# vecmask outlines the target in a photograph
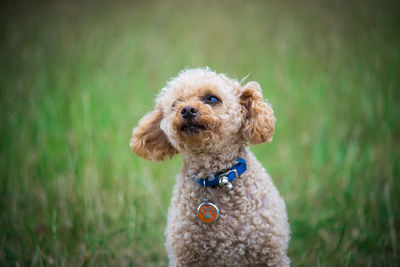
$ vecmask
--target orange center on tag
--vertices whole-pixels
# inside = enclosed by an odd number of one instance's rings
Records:
[[[219,216],[219,211],[216,205],[213,204],[208,202],[203,202],[205,203],[200,204],[197,210],[198,211],[198,215],[201,221],[208,224],[213,222],[217,220]]]

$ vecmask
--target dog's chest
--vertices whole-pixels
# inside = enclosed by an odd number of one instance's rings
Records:
[[[178,212],[182,217],[183,224],[190,227],[190,233],[182,233],[182,238],[187,238],[184,250],[190,250],[197,258],[206,260],[207,262],[230,261],[234,262],[250,250],[257,256],[256,248],[252,247],[255,244],[261,247],[264,240],[254,242],[258,231],[264,231],[268,227],[263,223],[259,224],[258,230],[254,225],[254,221],[261,221],[262,219],[259,212],[262,207],[262,200],[258,194],[250,196],[245,188],[239,187],[228,193],[222,190],[214,189],[209,190],[208,196],[210,201],[218,207],[220,214],[218,220],[210,224],[206,224],[199,219],[197,212],[198,205],[202,203],[201,194],[200,190],[188,193],[190,196],[190,201],[185,203]]]

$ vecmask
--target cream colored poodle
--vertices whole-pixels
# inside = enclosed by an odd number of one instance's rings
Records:
[[[271,108],[263,99],[260,85],[256,82],[250,82],[243,86],[238,81],[216,73],[207,68],[183,70],[176,78],[169,81],[166,87],[162,89],[156,100],[156,105],[154,110],[142,118],[138,127],[134,129],[130,145],[136,154],[148,160],[159,161],[178,153],[183,154],[183,165],[177,177],[169,210],[166,232],[166,246],[171,266],[289,266],[290,262],[287,253],[290,232],[285,203],[265,170],[248,148],[248,144],[258,144],[271,141],[274,130],[275,117]]]

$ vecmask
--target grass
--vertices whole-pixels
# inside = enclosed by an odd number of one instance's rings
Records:
[[[179,171],[181,156],[162,163],[150,163],[133,155],[128,145],[132,129],[143,115],[152,109],[154,95],[183,67],[206,66],[240,79],[250,73],[249,80],[260,81],[266,98],[273,104],[277,119],[274,142],[251,148],[269,172],[287,204],[292,232],[289,254],[294,266],[398,266],[400,262],[400,181],[400,107],[399,103],[400,43],[398,6],[395,2],[323,1],[262,2],[263,1],[189,1],[95,3],[91,2],[2,3],[0,25],[0,265],[89,265],[166,266],[167,262],[163,232],[175,174]]]

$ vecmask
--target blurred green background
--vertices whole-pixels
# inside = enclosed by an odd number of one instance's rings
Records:
[[[168,262],[164,246],[164,229],[174,178],[180,167],[181,155],[162,163],[148,162],[134,155],[128,146],[132,129],[143,115],[152,109],[154,97],[167,81],[185,67],[209,66],[215,70],[240,79],[250,73],[249,80],[260,81],[265,97],[272,103],[277,119],[275,136],[272,143],[251,148],[269,172],[287,204],[292,232],[289,253],[293,266],[400,266],[400,208],[400,104],[400,30],[399,5],[394,1],[191,1],[97,1],[2,2],[1,7],[0,34],[0,266],[96,265],[166,266]]]

